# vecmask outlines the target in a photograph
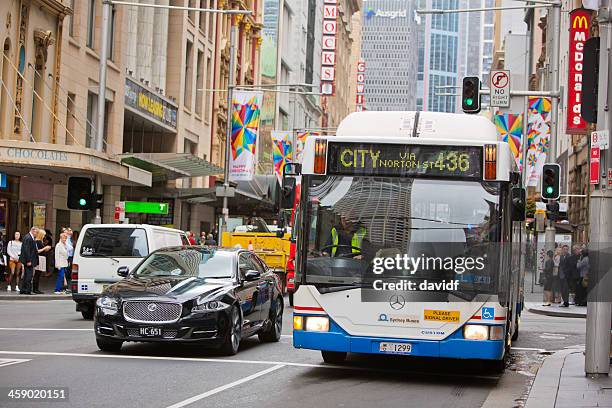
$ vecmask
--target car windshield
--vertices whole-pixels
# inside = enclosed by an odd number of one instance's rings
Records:
[[[146,234],[145,230],[141,228],[101,228],[91,227],[86,230],[84,234],[80,250],[80,255],[86,257],[145,257],[149,254]]]
[[[315,177],[309,183],[304,239],[306,281],[315,284],[339,285],[362,284],[379,259],[402,257],[454,259],[471,256],[489,258],[500,238],[500,191],[499,184],[472,181],[387,177]],[[457,277],[452,270],[453,278],[463,279],[465,285],[481,293],[493,288],[494,274],[487,269],[477,276],[466,272]],[[417,280],[441,278],[440,271],[428,266],[415,274],[400,269],[388,271],[393,276]]]
[[[156,252],[147,257],[134,273],[135,276],[144,277],[174,276],[179,277],[218,278],[232,278],[234,275],[234,252],[222,251],[206,248],[199,248],[196,247],[177,250]]]

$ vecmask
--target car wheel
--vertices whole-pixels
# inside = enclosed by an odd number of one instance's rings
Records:
[[[233,306],[230,314],[230,323],[228,328],[228,332],[225,340],[221,347],[221,350],[224,355],[235,355],[238,351],[241,339],[242,323],[240,313],[238,307]]]
[[[282,331],[283,307],[283,302],[281,297],[279,296],[275,304],[275,307],[272,308],[270,312],[269,323],[265,326],[266,328],[258,333],[259,340],[263,342],[277,342],[280,340]]]
[[[88,307],[85,309],[81,310],[82,317],[87,320],[92,320],[94,316],[94,308],[92,307]]]
[[[96,342],[99,349],[103,351],[110,352],[118,352],[121,348],[123,343],[124,342],[115,340],[100,338],[101,337],[96,337]]]
[[[343,363],[346,359],[347,355],[347,353],[345,352],[321,351],[324,362],[332,364],[339,364]]]

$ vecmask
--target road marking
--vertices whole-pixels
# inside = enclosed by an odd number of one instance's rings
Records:
[[[534,351],[544,353],[551,352],[549,351],[544,349],[538,348],[520,347],[511,347],[511,350],[522,351]]]
[[[93,331],[93,328],[89,329],[79,328],[14,328],[0,327],[0,330],[9,331],[87,331],[89,332]]]
[[[543,339],[552,339],[563,340],[567,338],[565,336],[551,335],[540,335],[539,337]]]
[[[330,369],[377,372],[388,373],[400,373],[403,371],[391,369],[383,369],[355,366],[303,363],[275,361],[229,359],[202,358],[180,357],[144,356],[134,355],[100,354],[57,352],[23,351],[9,351],[1,350],[0,355],[17,355],[40,356],[51,356],[74,357],[122,359],[147,360],[170,361],[182,361],[197,362],[220,363],[247,364],[272,365],[279,365],[295,367]],[[499,376],[441,373],[436,373],[435,376],[469,378],[493,380],[498,380]],[[413,374],[433,375],[433,373],[423,373],[409,370],[408,373]]]
[[[274,366],[238,380],[211,390],[201,394],[192,397],[185,400],[172,405],[166,408],[180,408],[191,404],[195,402],[203,399],[226,390],[233,387],[240,385],[257,378],[277,370],[286,366],[282,364],[279,364]]]
[[[0,367],[2,367],[20,363],[31,361],[31,359],[0,359]]]

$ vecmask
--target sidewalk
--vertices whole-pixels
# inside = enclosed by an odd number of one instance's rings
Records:
[[[593,378],[586,377],[584,371],[585,358],[582,349],[569,349],[560,351],[545,359],[537,374],[526,403],[525,408],[567,408],[590,407],[612,407],[612,377]]]
[[[543,294],[541,290],[541,286],[535,286],[535,293],[525,290],[525,308],[532,313],[550,316],[558,317],[581,318],[586,318],[587,307],[571,305],[567,308],[563,307],[559,307],[559,304],[553,304],[550,306],[542,306],[543,302]]]
[[[56,279],[56,275],[54,274],[49,277],[41,277],[40,282],[40,290],[45,293],[41,295],[22,295],[15,291],[6,292],[7,284],[3,279],[0,283],[0,301],[9,300],[26,300],[31,301],[52,300],[69,299],[73,298],[69,294],[55,295],[54,291]]]

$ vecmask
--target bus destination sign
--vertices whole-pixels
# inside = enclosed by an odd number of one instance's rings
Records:
[[[365,143],[339,142],[328,141],[327,175],[389,176],[420,177],[453,177],[473,179],[482,179],[482,160],[483,148],[478,146],[413,145]]]

